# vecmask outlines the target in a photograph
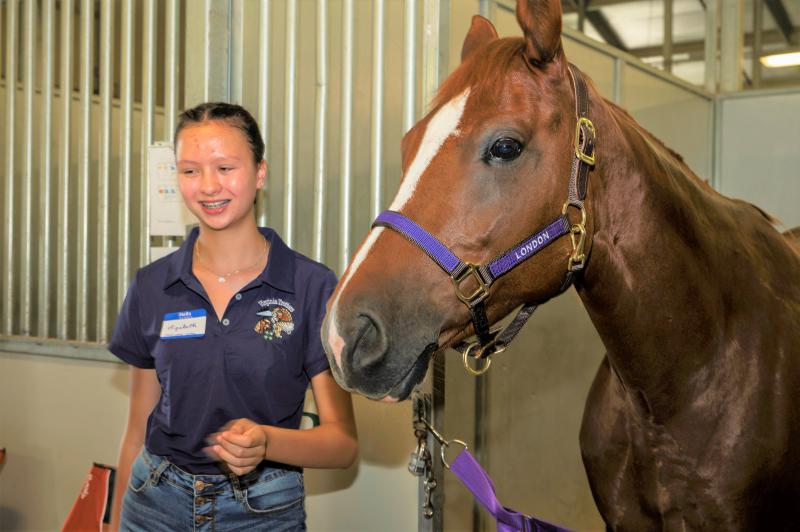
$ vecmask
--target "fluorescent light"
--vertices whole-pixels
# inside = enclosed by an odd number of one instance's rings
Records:
[[[760,62],[767,67],[774,68],[800,65],[800,52],[792,52],[788,53],[775,54],[761,57]]]

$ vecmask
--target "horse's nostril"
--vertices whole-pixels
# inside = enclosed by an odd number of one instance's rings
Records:
[[[378,321],[368,314],[360,314],[357,318],[359,325],[357,331],[352,353],[352,365],[357,369],[366,370],[375,366],[381,362],[385,356],[388,350],[388,340],[383,328]]]

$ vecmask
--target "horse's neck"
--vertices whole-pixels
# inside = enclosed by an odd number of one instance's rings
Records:
[[[721,197],[700,182],[661,145],[638,128],[629,117],[613,107],[601,106],[602,112],[594,118],[602,141],[598,145],[598,167],[591,174],[587,208],[595,226],[589,264],[577,289],[608,351],[610,361],[625,386],[635,391],[660,418],[668,418],[682,406],[677,397],[690,399],[698,394],[701,379],[692,378],[720,361],[728,347],[724,320],[732,312],[746,314],[754,276],[773,275],[758,270],[751,260],[736,260],[744,248],[738,208],[750,215],[749,208]],[[771,230],[762,219],[761,225]]]

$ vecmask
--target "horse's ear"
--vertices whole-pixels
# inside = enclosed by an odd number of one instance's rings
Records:
[[[463,62],[471,53],[482,45],[488,42],[498,38],[497,31],[490,21],[480,15],[475,15],[472,19],[471,26],[462,46],[461,59]]]
[[[516,17],[523,31],[526,42],[526,50],[528,58],[534,63],[546,63],[552,61],[561,50],[562,9],[560,0],[517,0]]]

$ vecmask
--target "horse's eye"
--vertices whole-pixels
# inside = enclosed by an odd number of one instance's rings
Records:
[[[489,150],[489,154],[492,158],[504,161],[509,161],[518,157],[522,150],[522,144],[513,138],[503,137],[496,141]]]

